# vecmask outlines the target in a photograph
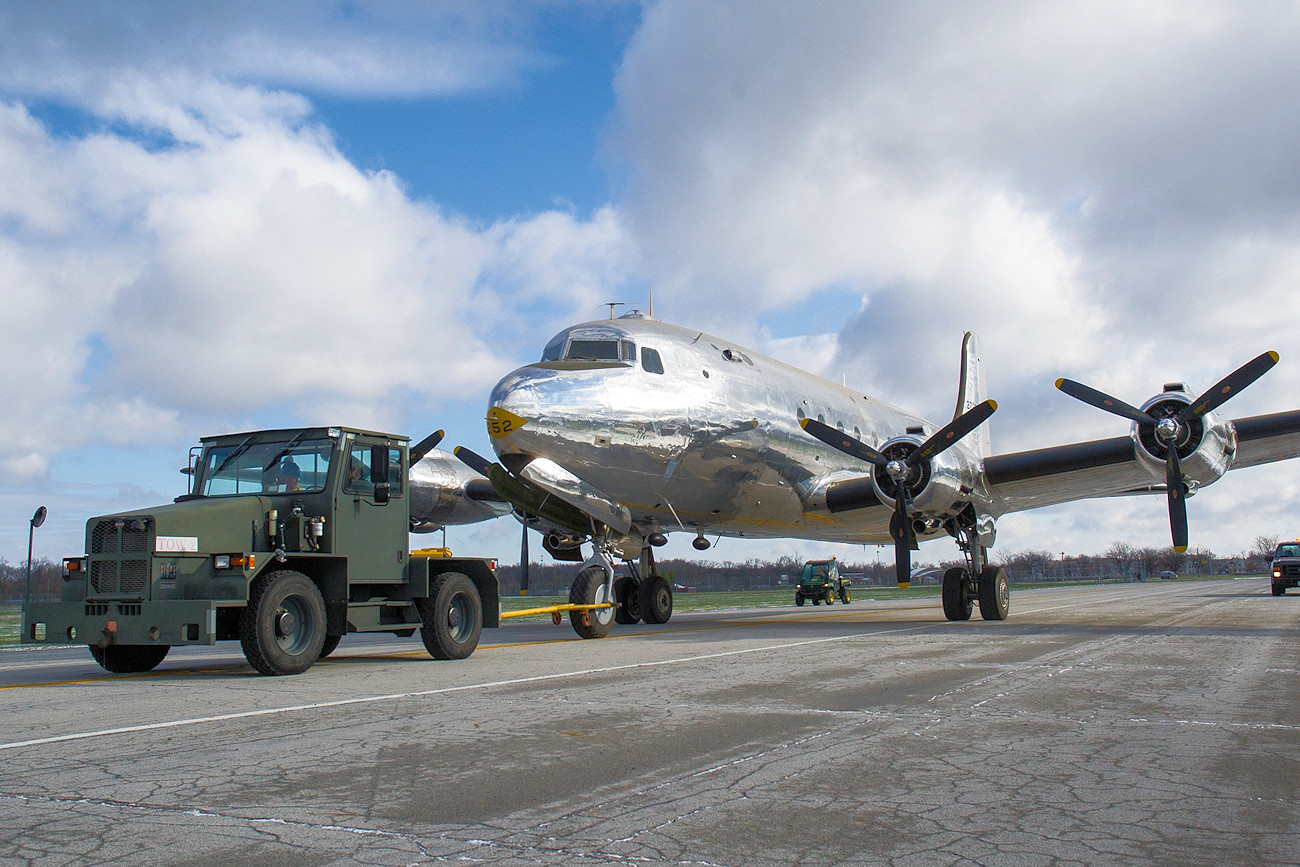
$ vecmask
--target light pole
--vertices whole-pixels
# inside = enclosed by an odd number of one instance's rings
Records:
[[[43,524],[47,515],[47,510],[45,506],[40,506],[33,515],[30,520],[29,535],[29,555],[27,561],[26,578],[24,600],[24,604],[28,601],[30,593],[30,584],[32,560],[34,529]]]

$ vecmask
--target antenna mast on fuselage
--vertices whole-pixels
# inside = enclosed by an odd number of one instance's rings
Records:
[[[610,312],[609,319],[612,320],[616,318],[615,313],[615,308],[618,306],[625,306],[628,302],[604,302],[604,304],[610,308]]]

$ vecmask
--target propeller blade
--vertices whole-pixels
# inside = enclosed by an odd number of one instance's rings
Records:
[[[997,408],[996,402],[990,399],[978,404],[936,432],[916,451],[909,455],[905,462],[910,466],[914,466],[923,461],[927,461],[949,448],[989,418]]]
[[[439,429],[411,448],[409,460],[410,465],[414,465],[436,447],[445,435],[445,431]]]
[[[529,558],[528,525],[528,515],[522,512],[521,565],[520,595],[525,597],[528,593],[529,577]]]
[[[1194,402],[1178,413],[1176,419],[1182,424],[1196,416],[1200,416],[1217,408],[1233,396],[1251,384],[1276,364],[1279,358],[1278,352],[1268,351],[1256,357],[1227,376],[1204,393]]]
[[[1085,385],[1065,378],[1056,380],[1056,387],[1068,395],[1090,405],[1137,423],[1157,423],[1156,419],[1139,409],[1118,399]]]
[[[1176,446],[1171,443],[1168,447],[1166,467],[1166,482],[1172,541],[1175,552],[1184,553],[1188,545],[1188,525],[1185,494],[1179,456]]]
[[[453,449],[453,454],[469,467],[482,475],[490,477],[490,468],[493,464],[466,447],[458,446]]]
[[[857,439],[835,428],[810,418],[800,420],[801,427],[811,435],[824,443],[853,457],[879,467],[887,466],[888,460],[881,453]]]
[[[895,557],[896,579],[899,587],[905,589],[910,587],[911,563],[911,551],[919,547],[908,515],[905,489],[901,488],[895,502],[895,512],[891,519],[891,532],[895,546]]]

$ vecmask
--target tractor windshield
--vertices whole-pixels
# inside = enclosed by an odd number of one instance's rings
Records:
[[[200,477],[195,490],[204,497],[276,493],[318,492],[325,488],[334,442],[325,438],[306,438],[305,434],[285,436],[274,441],[265,441],[250,437],[241,442],[206,445],[199,467]]]

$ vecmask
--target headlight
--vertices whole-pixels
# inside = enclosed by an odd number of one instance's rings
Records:
[[[239,569],[251,569],[255,567],[255,555],[233,554],[220,554],[214,556],[214,568],[218,570]]]

